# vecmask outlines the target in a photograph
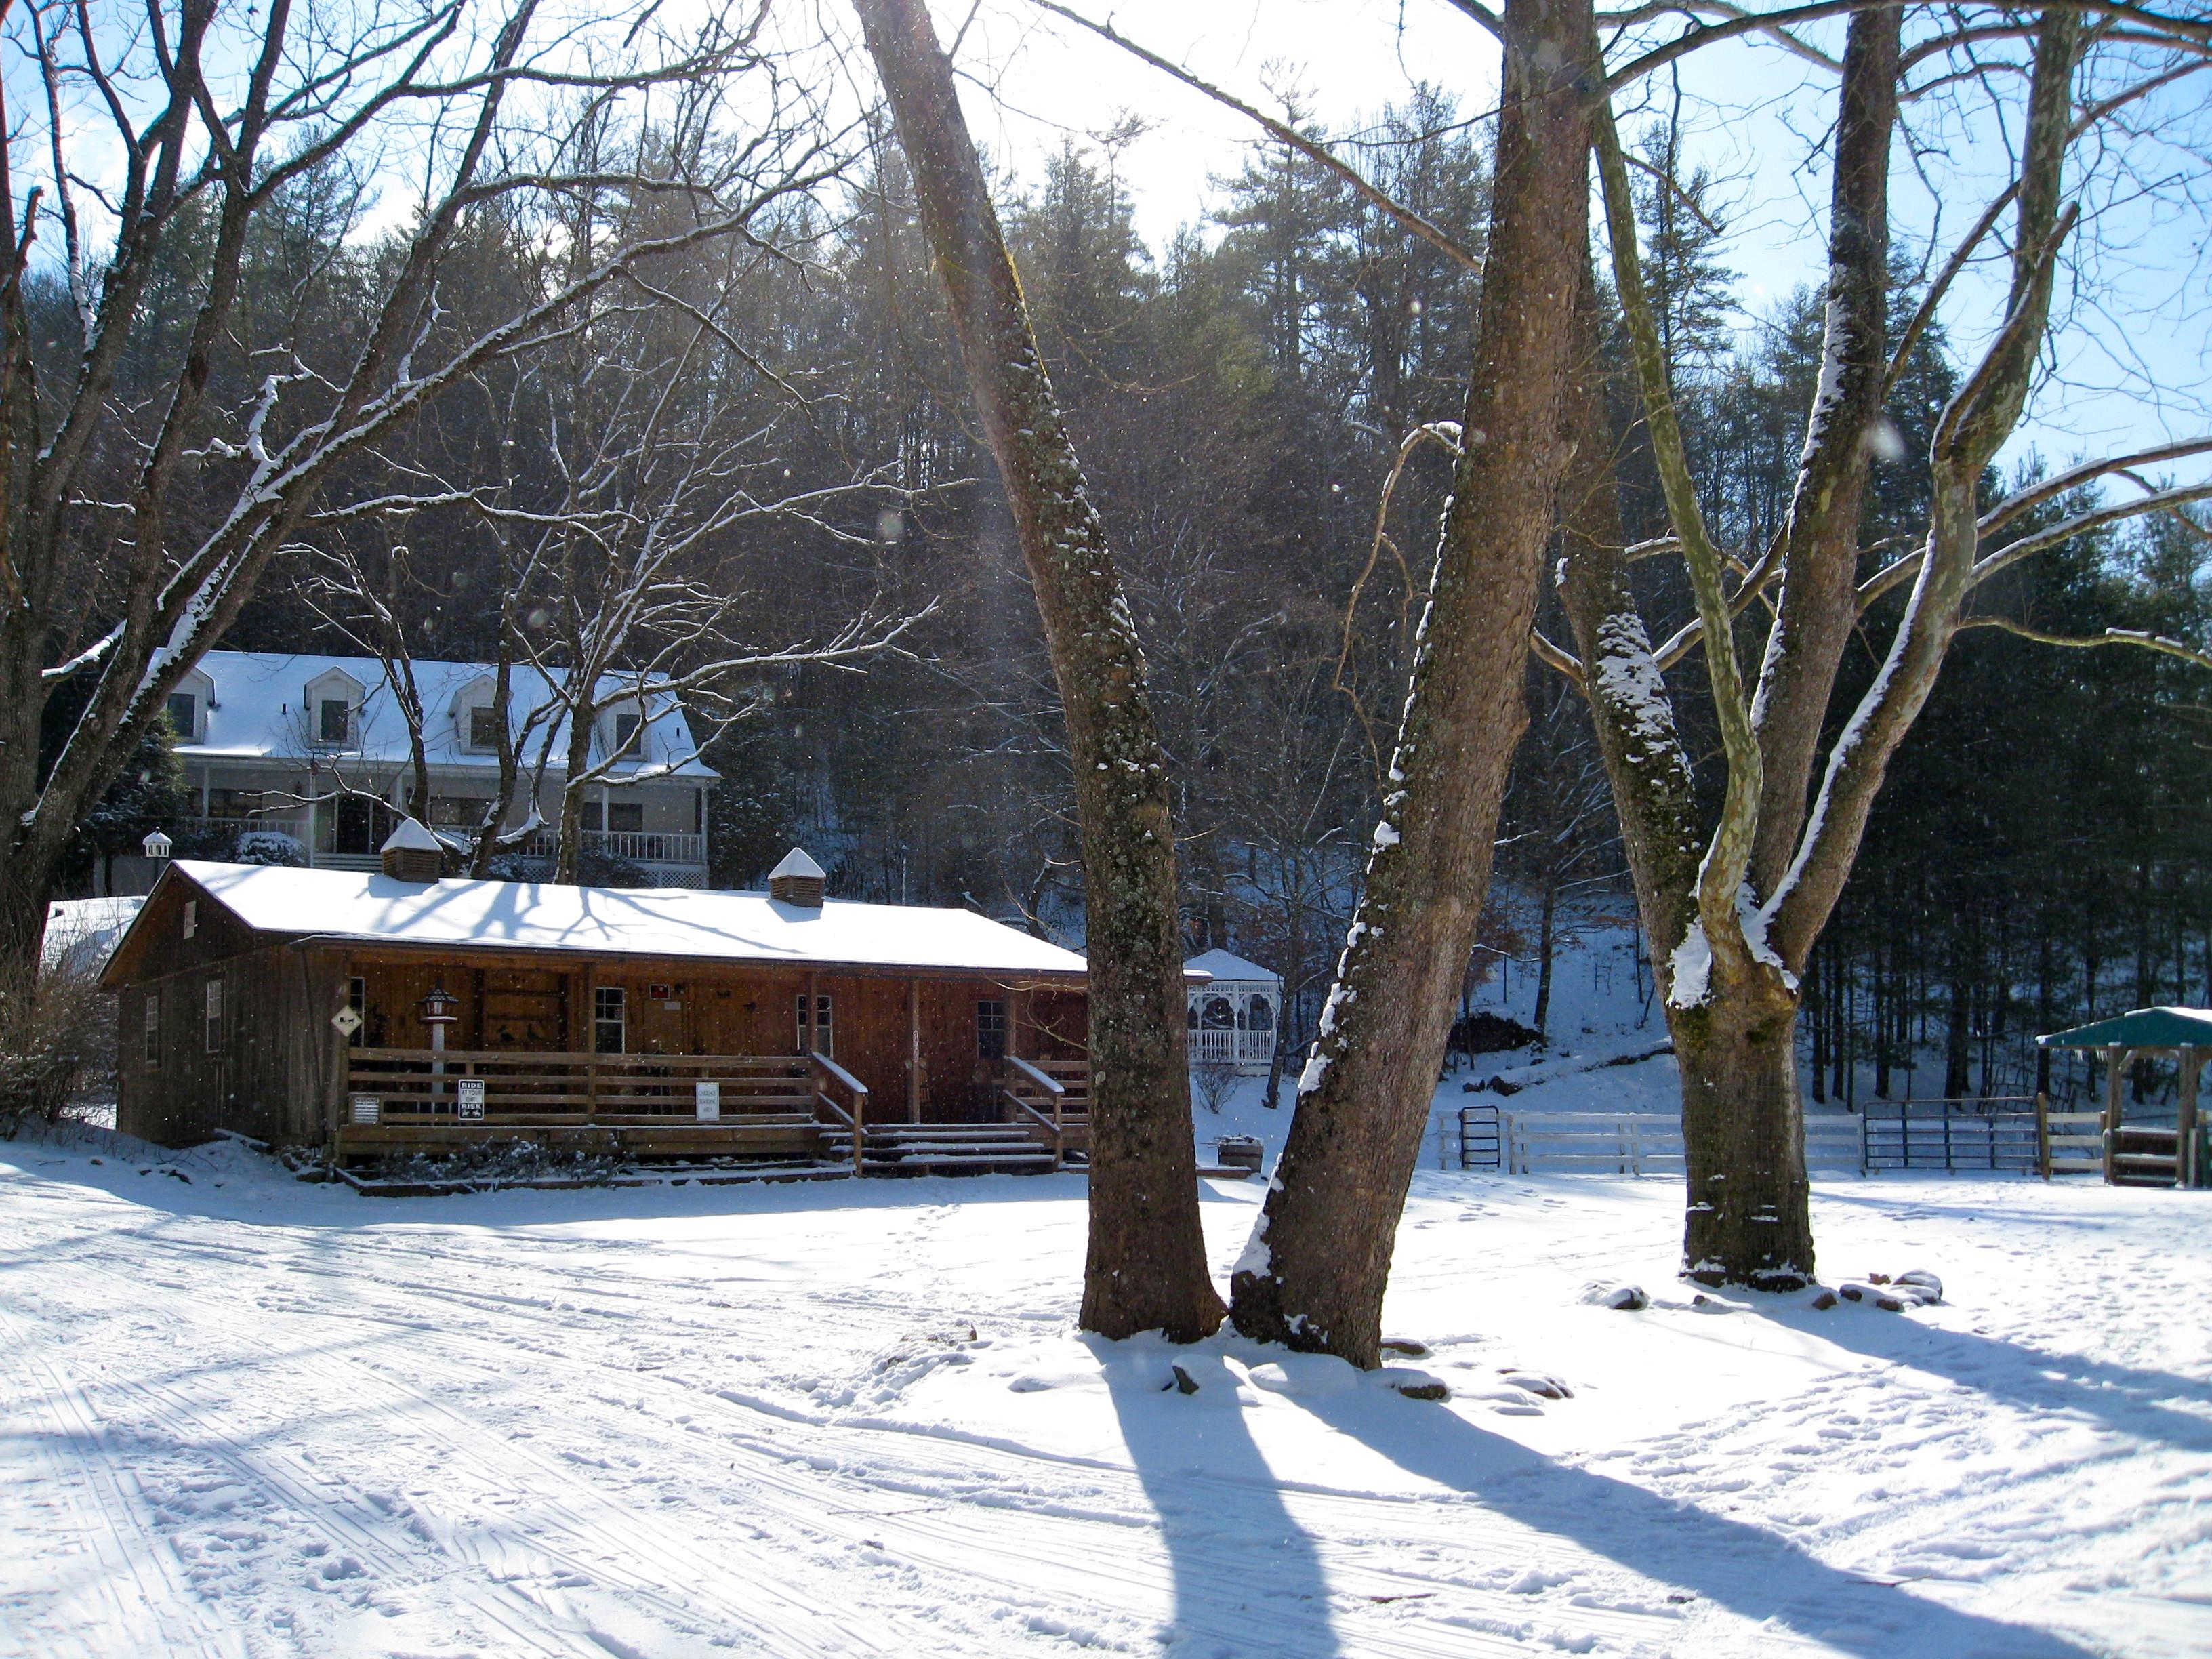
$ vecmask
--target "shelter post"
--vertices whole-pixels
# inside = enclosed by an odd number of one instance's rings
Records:
[[[2179,1050],[2176,1185],[2186,1188],[2197,1185],[2194,1152],[2200,1077],[2203,1057],[2203,1050],[2186,1048]]]
[[[2103,1145],[2106,1182],[2113,1184],[2117,1168],[2115,1160],[2118,1133],[2122,1121],[2123,1081],[2129,1050],[2123,1046],[2114,1045],[2105,1049],[2107,1068],[2103,1125]]]

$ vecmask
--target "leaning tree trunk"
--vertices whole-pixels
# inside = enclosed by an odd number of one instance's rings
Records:
[[[1190,1115],[1176,858],[1166,769],[1133,620],[1041,356],[955,88],[951,63],[938,42],[923,0],[854,0],[914,177],[921,214],[981,422],[1003,482],[1036,597],[1067,727],[1085,880],[1093,1100],[1090,1235],[1081,1324],[1115,1339],[1155,1328],[1178,1340],[1195,1340],[1218,1328],[1224,1310],[1207,1270],[1197,1200],[1196,1160]]]
[[[1245,1335],[1338,1355],[1366,1368],[1380,1364],[1381,1312],[1399,1217],[1420,1148],[1454,1006],[1485,896],[1506,775],[1525,720],[1524,670],[1540,572],[1565,454],[1559,419],[1573,346],[1572,302],[1588,244],[1586,59],[1592,21],[1589,0],[1508,0],[1504,12],[1504,82],[1481,314],[1454,483],[1367,880],[1300,1089],[1297,1113],[1251,1243],[1233,1278],[1233,1320]]]
[[[1684,1266],[1689,1277],[1707,1284],[1735,1283],[1762,1290],[1796,1290],[1812,1280],[1814,1253],[1796,1054],[1796,1003],[1770,975],[1750,984],[1714,988],[1707,1001],[1688,1010],[1668,1006],[1669,1024],[1680,1077],[1687,1187]]]

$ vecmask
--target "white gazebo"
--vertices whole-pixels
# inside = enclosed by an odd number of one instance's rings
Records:
[[[1184,968],[1210,975],[1209,981],[1188,988],[1188,1060],[1193,1066],[1228,1061],[1244,1075],[1263,1075],[1268,1071],[1277,1043],[1284,985],[1279,975],[1223,949],[1214,949],[1187,961]]]

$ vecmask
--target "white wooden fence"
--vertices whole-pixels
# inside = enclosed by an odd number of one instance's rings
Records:
[[[1684,1153],[1679,1117],[1662,1114],[1516,1113],[1486,1105],[1469,1105],[1459,1112],[1457,1146],[1446,1146],[1440,1162],[1466,1169],[1493,1169],[1516,1175],[1542,1171],[1676,1175],[1684,1170]],[[1809,1170],[1863,1173],[1868,1167],[1864,1119],[1856,1116],[1819,1114],[1804,1118],[1806,1163]],[[2098,1114],[2047,1114],[2047,1164],[2041,1172],[2054,1175],[2102,1171],[2102,1149]]]
[[[1662,1114],[1516,1113],[1486,1106],[1469,1106],[1460,1112],[1458,1162],[1462,1168],[1492,1168],[1518,1175],[1540,1171],[1677,1175],[1685,1168],[1680,1118]],[[1818,1115],[1804,1120],[1807,1167],[1820,1170],[1860,1170],[1862,1152],[1859,1122],[1855,1118]]]

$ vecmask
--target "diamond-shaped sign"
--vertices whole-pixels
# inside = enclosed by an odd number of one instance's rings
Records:
[[[363,1022],[361,1014],[351,1007],[348,1006],[340,1009],[332,1018],[331,1023],[344,1036],[349,1038],[360,1029]]]

